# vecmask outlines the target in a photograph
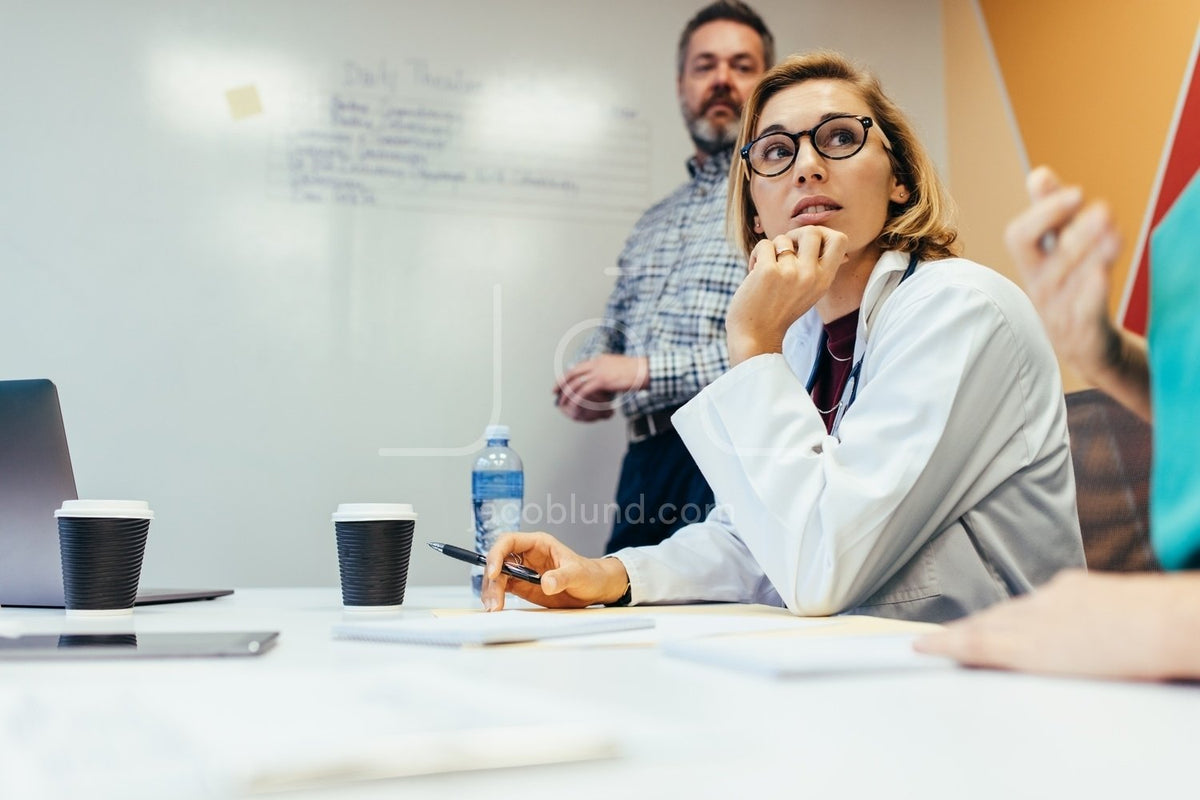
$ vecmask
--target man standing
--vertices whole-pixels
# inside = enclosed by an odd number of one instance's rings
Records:
[[[685,27],[678,46],[677,97],[696,152],[687,164],[692,179],[647,211],[634,228],[619,259],[619,276],[607,305],[604,322],[582,348],[575,365],[558,379],[555,389],[558,407],[571,419],[588,422],[609,417],[618,401],[627,417],[628,445],[617,490],[618,511],[606,553],[632,546],[657,544],[683,525],[702,520],[713,503],[713,493],[672,426],[670,415],[728,368],[724,323],[728,303],[745,274],[745,263],[725,237],[727,178],[744,102],[774,58],[774,39],[761,18],[741,0],[719,0],[700,10]]]

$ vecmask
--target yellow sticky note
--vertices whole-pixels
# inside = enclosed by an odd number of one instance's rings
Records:
[[[262,112],[262,104],[257,89],[253,84],[232,89],[226,91],[226,98],[229,105],[231,116],[234,120],[240,120],[258,114]]]

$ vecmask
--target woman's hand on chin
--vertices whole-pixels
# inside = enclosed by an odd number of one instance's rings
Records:
[[[733,297],[725,319],[731,367],[762,353],[781,353],[783,339],[788,327],[826,294],[846,255],[848,241],[844,233],[816,225],[795,229],[786,234],[762,241],[752,251],[749,262],[749,273]]]

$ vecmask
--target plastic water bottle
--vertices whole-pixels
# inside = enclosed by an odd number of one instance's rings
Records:
[[[509,446],[509,428],[505,425],[488,425],[485,431],[486,447],[476,455],[472,473],[472,500],[474,516],[475,550],[485,555],[501,533],[519,530],[522,516],[524,487],[523,465],[518,455]],[[476,595],[480,594],[484,567],[473,567],[471,573],[471,586]]]

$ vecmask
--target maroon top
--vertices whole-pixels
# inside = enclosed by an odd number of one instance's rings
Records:
[[[851,370],[859,316],[859,309],[825,324],[825,346],[819,351],[811,396],[825,424],[827,432],[831,430],[838,412],[838,406]]]

